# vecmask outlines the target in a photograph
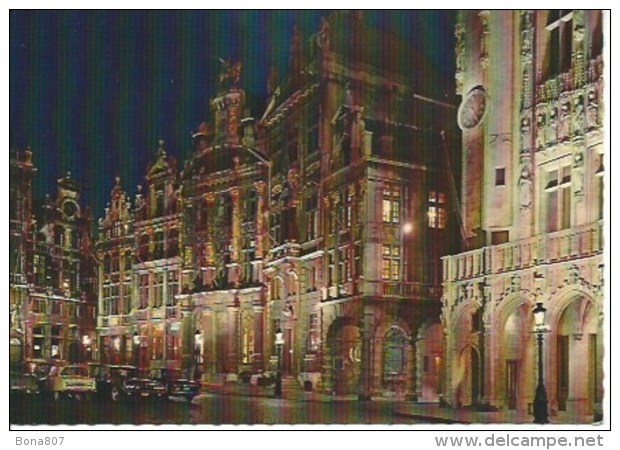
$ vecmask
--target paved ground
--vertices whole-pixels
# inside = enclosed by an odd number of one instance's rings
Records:
[[[204,385],[205,392],[190,402],[184,400],[140,401],[114,403],[102,400],[80,401],[66,399],[58,402],[40,397],[16,400],[12,398],[10,404],[10,423],[15,424],[404,424],[427,423],[533,423],[530,415],[517,415],[514,411],[484,412],[462,409],[441,408],[436,404],[424,404],[409,402],[377,399],[370,402],[359,402],[355,396],[337,397],[311,392],[305,392],[291,383],[285,383],[282,398],[273,398],[273,387],[261,387],[235,383],[230,383],[223,385]],[[593,423],[593,416],[573,417],[561,413],[550,418],[551,423]]]
[[[298,399],[280,399],[264,396],[251,396],[231,394],[206,394],[198,397],[191,403],[184,401],[146,401],[117,403],[90,401],[62,400],[58,402],[37,398],[10,403],[10,423],[15,424],[394,424],[407,424],[420,423],[416,418],[395,415],[395,409],[401,404],[394,402],[364,402],[341,400],[335,400],[330,402]]]
[[[515,411],[505,411],[485,412],[466,409],[461,409],[443,408],[436,404],[408,403],[397,406],[394,413],[399,416],[413,418],[421,422],[479,424],[507,423],[512,424],[531,424],[533,421],[533,416]],[[594,415],[574,416],[570,415],[564,412],[560,412],[556,415],[550,417],[550,423],[555,424],[590,424],[594,423]]]

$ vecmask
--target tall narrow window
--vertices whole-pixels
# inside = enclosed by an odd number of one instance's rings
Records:
[[[307,234],[306,239],[311,240],[316,239],[318,230],[318,198],[315,192],[306,199],[306,216]]]
[[[143,309],[148,307],[149,299],[149,273],[140,275],[140,308]]]
[[[569,71],[572,63],[573,15],[572,10],[554,10],[550,12],[546,27],[548,34],[548,45],[547,49],[548,55],[548,73],[550,77]]]
[[[436,191],[429,191],[428,206],[428,224],[430,228],[440,229],[444,229],[446,225],[446,214],[445,193]]]
[[[495,177],[495,185],[498,186],[505,186],[505,168],[501,167],[503,168],[496,168]]]
[[[396,245],[384,245],[383,248],[382,271],[382,278],[385,280],[391,280],[396,281],[400,280],[401,276],[400,265],[401,254],[400,250],[400,246]]]
[[[383,222],[392,223],[400,223],[400,204],[401,192],[399,186],[386,186],[383,191],[383,204],[382,214]]]
[[[570,228],[571,224],[572,199],[571,184],[571,166],[567,165],[558,169],[547,172],[547,182],[545,187],[546,197],[546,228],[547,232],[552,232],[560,230]]]

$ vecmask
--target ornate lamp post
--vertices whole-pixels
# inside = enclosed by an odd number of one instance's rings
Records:
[[[278,327],[275,334],[275,341],[277,356],[277,368],[274,392],[274,397],[282,397],[282,385],[281,362],[281,358],[282,350],[284,343],[283,333],[280,327]]]
[[[535,325],[535,332],[537,333],[538,351],[538,383],[536,389],[534,403],[534,423],[541,424],[545,424],[549,423],[547,393],[544,385],[543,374],[543,334],[548,331],[547,327],[545,323],[546,309],[541,302],[538,302],[533,310]]]
[[[194,336],[194,344],[195,364],[195,368],[194,375],[197,380],[202,373],[203,355],[202,357],[203,349],[203,336],[200,330],[196,329]]]

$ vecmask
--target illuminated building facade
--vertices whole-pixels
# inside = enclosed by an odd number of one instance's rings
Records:
[[[22,155],[17,154],[11,160],[11,200],[14,204],[11,209],[11,243],[10,300],[11,316],[11,361],[22,370],[33,370],[38,365],[56,365],[92,361],[95,356],[96,273],[90,234],[91,221],[90,212],[80,206],[81,187],[71,178],[70,174],[58,180],[58,191],[55,198],[46,197],[45,202],[35,215],[32,200],[32,179],[36,170],[32,163],[32,152],[28,150]]]
[[[283,375],[296,377],[303,385],[334,395],[356,395],[363,399],[390,396],[437,402],[441,386],[442,355],[440,313],[440,257],[453,251],[452,241],[455,229],[452,215],[455,183],[449,171],[458,137],[449,115],[455,110],[444,95],[452,89],[407,45],[394,36],[369,26],[358,13],[335,13],[326,18],[307,46],[302,45],[297,31],[293,35],[289,75],[280,84],[274,74],[268,106],[258,124],[259,145],[271,162],[269,223],[270,247],[264,270],[269,291],[267,303],[269,333],[264,337],[272,343],[275,330],[280,328],[285,336],[282,357]]]
[[[444,258],[442,310],[446,352],[445,399],[450,405],[510,409],[526,414],[534,398],[538,358],[536,352],[532,310],[538,301],[546,307],[549,332],[544,335],[544,375],[551,414],[563,411],[579,417],[600,411],[602,398],[603,230],[603,141],[602,16],[600,11],[559,10],[551,11],[460,11],[456,24],[457,92],[463,99],[457,118],[462,131],[462,185],[461,212],[466,242],[461,253]]]
[[[246,378],[250,373],[275,372],[279,362],[284,378],[321,392],[367,398],[384,395],[438,402],[441,385],[442,357],[440,313],[440,257],[455,251],[453,206],[457,184],[449,169],[458,165],[456,126],[449,116],[457,110],[450,100],[451,83],[434,74],[423,58],[397,37],[366,25],[359,14],[333,13],[304,46],[298,32],[294,32],[288,75],[280,81],[275,73],[269,79],[270,96],[259,120],[254,120],[240,82],[241,65],[223,63],[218,94],[211,100],[212,122],[201,124],[192,136],[192,152],[180,173],[162,148],[148,173],[146,193],[138,193],[132,213],[119,186],[114,188],[111,205],[100,225],[99,259],[103,262],[100,286],[100,329],[102,346],[117,351],[116,363],[135,360],[140,367],[181,367],[211,383]],[[285,341],[279,356],[274,337],[280,329]],[[351,27],[357,40],[347,41],[341,31]],[[134,246],[130,277],[126,255]],[[109,267],[105,256],[118,260]],[[132,283],[127,291],[123,285],[131,277]]]

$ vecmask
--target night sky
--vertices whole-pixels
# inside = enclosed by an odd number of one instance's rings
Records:
[[[218,58],[243,62],[241,85],[258,106],[264,104],[268,74],[273,65],[283,77],[288,65],[293,24],[300,28],[304,42],[319,28],[320,18],[329,11],[14,11],[10,11],[10,147],[21,150],[30,145],[39,171],[35,179],[34,196],[41,198],[47,193],[55,195],[57,179],[69,170],[84,187],[84,198],[96,218],[101,217],[116,175],[121,176],[124,189],[133,197],[145,174],[147,164],[152,160],[160,138],[165,139],[167,151],[179,159],[181,168],[190,150],[190,134],[200,122],[209,119],[209,100],[214,95],[219,67]],[[449,76],[454,71],[453,14],[450,10],[365,12],[368,22],[405,38]],[[258,117],[260,110],[251,111]]]

